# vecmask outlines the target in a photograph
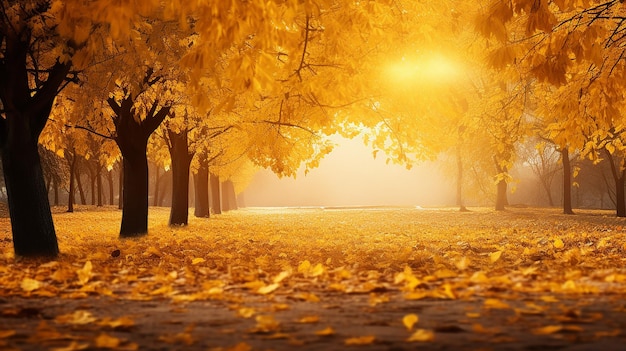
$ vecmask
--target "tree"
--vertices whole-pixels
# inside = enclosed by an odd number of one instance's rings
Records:
[[[1,48],[0,71],[0,94],[2,118],[0,120],[0,142],[5,183],[7,189],[15,254],[21,256],[56,256],[59,252],[37,147],[39,135],[44,127],[56,96],[66,83],[72,62],[50,59],[48,45],[33,45],[39,41],[47,42],[58,40],[53,33],[52,24],[46,19],[50,4],[46,2],[16,2],[2,1],[0,5],[4,14],[0,20],[0,44]]]

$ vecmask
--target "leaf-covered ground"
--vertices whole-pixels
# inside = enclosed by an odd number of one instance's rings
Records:
[[[150,235],[134,240],[118,240],[120,212],[114,209],[83,208],[72,214],[59,211],[54,216],[62,256],[52,262],[17,260],[12,255],[9,219],[0,219],[0,350],[83,350],[87,349],[166,350],[291,350],[296,348],[310,350],[354,349],[359,350],[465,349],[488,350],[570,349],[574,350],[617,349],[626,343],[626,221],[607,212],[587,211],[575,216],[560,215],[557,210],[517,209],[502,212],[480,209],[465,213],[443,209],[376,208],[364,209],[246,209],[207,219],[190,218],[189,227],[173,228],[167,227],[168,209],[150,209]]]

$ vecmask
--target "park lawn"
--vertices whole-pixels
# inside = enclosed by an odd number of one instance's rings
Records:
[[[55,210],[54,217],[61,253],[59,259],[49,262],[13,258],[8,218],[0,218],[0,298],[10,302],[0,305],[0,317],[21,317],[9,300],[28,301],[92,301],[97,298],[119,301],[158,301],[183,307],[205,301],[215,302],[233,312],[231,316],[254,323],[249,332],[298,343],[276,319],[283,311],[300,310],[303,303],[317,305],[361,303],[367,308],[394,309],[387,326],[395,328],[400,340],[436,345],[442,333],[461,331],[490,336],[492,342],[512,342],[515,338],[489,331],[498,326],[487,319],[491,311],[508,311],[514,316],[541,316],[547,322],[529,325],[525,333],[554,337],[582,333],[585,326],[603,318],[601,314],[582,315],[578,303],[588,305],[593,298],[611,302],[602,306],[616,313],[626,293],[626,221],[606,211],[582,211],[576,216],[561,215],[557,209],[516,208],[501,212],[478,208],[466,213],[450,209],[382,208],[323,209],[319,208],[291,209],[252,208],[229,212],[209,219],[190,216],[189,227],[167,227],[169,209],[150,208],[149,235],[135,239],[117,239],[121,212],[113,208],[80,207],[74,214]],[[87,347],[145,349],[142,341],[116,336],[119,328],[134,328],[139,319],[130,310],[108,319],[79,306],[75,310],[48,317],[54,325],[102,325],[112,328],[110,333],[66,339],[50,339],[47,330],[19,339],[19,328],[0,324],[0,346],[19,348],[39,341],[57,350],[83,349]],[[462,307],[457,312],[473,320],[466,325],[429,325],[421,314],[403,307],[418,302],[423,304],[462,303],[480,304],[479,309]],[[338,314],[323,323],[325,312],[314,309],[297,321],[314,324],[308,334],[321,338],[339,333]],[[340,346],[380,346],[384,336],[355,332],[338,340]],[[585,337],[591,341],[623,335],[619,327],[606,326]],[[161,339],[157,342],[194,344],[194,338],[186,339],[187,330]],[[233,338],[228,345],[209,345],[243,350],[254,344],[251,340]],[[553,308],[560,301],[568,301],[566,308]]]

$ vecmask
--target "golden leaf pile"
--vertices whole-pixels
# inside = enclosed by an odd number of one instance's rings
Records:
[[[211,219],[191,218],[189,226],[172,228],[161,224],[167,222],[168,210],[151,208],[149,236],[131,240],[118,240],[117,235],[119,212],[111,209],[54,214],[62,255],[53,262],[14,259],[10,242],[1,239],[0,294],[4,297],[18,296],[33,298],[79,299],[92,296],[104,296],[139,301],[163,299],[177,303],[208,300],[224,301],[232,311],[233,317],[248,320],[253,326],[248,332],[272,340],[286,340],[296,344],[284,319],[278,317],[294,303],[324,304],[332,296],[344,296],[348,304],[352,297],[365,295],[365,304],[374,309],[384,309],[387,304],[422,301],[470,301],[477,307],[464,313],[470,327],[465,331],[478,335],[502,337],[503,326],[490,326],[487,319],[492,314],[509,312],[516,316],[544,316],[565,297],[614,295],[623,296],[626,292],[626,235],[623,230],[625,221],[599,212],[568,216],[545,210],[520,209],[498,213],[486,210],[461,213],[450,210],[391,209],[387,210],[272,210],[250,209],[227,213]],[[67,349],[91,347],[133,349],[140,346],[107,332],[132,328],[137,324],[132,317],[113,318],[94,315],[85,308],[54,317],[50,324],[74,326],[96,325],[105,329],[91,340],[72,340]],[[366,333],[349,335],[339,327],[329,324],[322,311],[293,317],[291,322],[307,328],[311,338],[318,338],[356,347],[384,342],[379,336]],[[418,311],[404,311],[397,319],[389,321],[405,342],[438,343],[438,330]],[[571,322],[591,323],[603,317],[572,311],[553,316],[543,324],[534,325],[526,331],[532,335],[548,335],[581,332],[585,327]],[[163,333],[158,342],[180,345],[193,345],[197,340],[192,326],[180,333]],[[9,327],[0,329],[0,345],[6,345],[16,333]],[[58,338],[58,332],[44,325],[35,335]],[[248,350],[248,343],[232,343],[221,349]],[[0,236],[10,237],[8,218],[2,220],[5,230]],[[616,334],[612,331],[597,331],[597,337],[610,337]],[[269,307],[259,307],[258,301],[267,301]],[[519,296],[534,297],[522,302]]]

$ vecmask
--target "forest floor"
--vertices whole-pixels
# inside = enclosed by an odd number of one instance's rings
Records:
[[[13,258],[9,219],[0,218],[0,350],[333,350],[621,350],[626,344],[626,222],[607,211],[581,211],[575,216],[561,215],[557,209],[511,209],[501,213],[479,208],[464,213],[449,209],[380,208],[344,209],[244,209],[205,219],[190,217],[189,227],[167,227],[168,209],[150,208],[150,234],[137,239],[118,240],[120,212],[113,208],[80,207],[76,213],[65,213],[55,208],[54,218],[62,256],[50,262]]]

